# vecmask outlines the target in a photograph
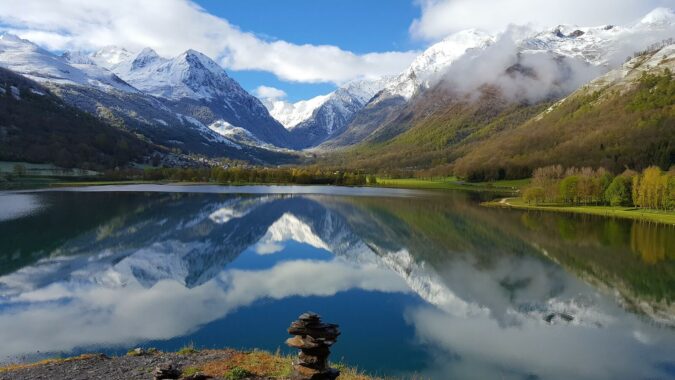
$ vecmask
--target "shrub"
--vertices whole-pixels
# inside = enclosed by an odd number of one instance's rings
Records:
[[[240,367],[234,367],[225,374],[225,378],[228,380],[238,380],[247,378],[253,376],[254,374],[247,370]]]

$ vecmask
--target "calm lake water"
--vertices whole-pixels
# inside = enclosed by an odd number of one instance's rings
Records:
[[[478,205],[478,195],[459,192],[432,193],[400,190],[317,187],[234,187],[127,186],[0,194],[0,363],[93,351],[120,354],[137,346],[174,350],[191,343],[203,348],[285,348],[286,328],[301,312],[311,310],[340,325],[343,333],[330,356],[376,374],[429,378],[524,379],[675,379],[675,227],[596,217],[484,208]]]

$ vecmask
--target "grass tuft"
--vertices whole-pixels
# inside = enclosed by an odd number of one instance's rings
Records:
[[[177,352],[178,354],[183,355],[188,355],[198,353],[199,351],[200,350],[196,349],[193,342],[190,342],[190,343],[185,346],[184,346],[179,350]]]

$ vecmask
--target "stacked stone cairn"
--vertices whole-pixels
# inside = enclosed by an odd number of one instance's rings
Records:
[[[319,314],[308,312],[299,316],[298,320],[291,323],[291,325],[288,329],[288,333],[295,336],[286,340],[287,345],[300,350],[298,359],[293,361],[293,372],[291,376],[291,380],[335,380],[340,374],[339,370],[328,367],[328,357],[330,353],[330,348],[336,341],[340,333],[337,324],[332,324],[322,323]]]

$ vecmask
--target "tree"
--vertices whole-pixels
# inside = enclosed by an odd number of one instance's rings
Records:
[[[535,186],[534,187],[530,187],[524,190],[523,195],[524,200],[529,204],[533,202],[537,205],[545,200],[546,196],[546,193],[543,187]]]
[[[636,175],[632,177],[631,184],[631,193],[632,203],[636,206],[641,206],[641,204],[639,200],[640,196],[640,192],[639,194],[640,188],[641,177],[638,173]]]
[[[671,170],[666,174],[667,180],[667,193],[665,203],[665,208],[669,210],[675,210],[675,171]]]
[[[569,204],[578,203],[579,199],[579,176],[573,175],[565,178],[560,182],[559,189],[560,197],[563,202]]]
[[[655,209],[673,209],[675,205],[675,191],[674,187],[675,175],[672,170],[665,173],[657,166],[652,166],[645,169],[640,176],[633,177],[633,201],[636,206]]]
[[[532,183],[533,187],[541,187],[544,192],[545,201],[555,201],[558,194],[558,182],[564,177],[565,171],[561,165],[552,165],[546,167],[538,168],[533,171],[533,176]]]
[[[638,193],[638,201],[637,205],[641,207],[658,209],[661,205],[663,196],[665,192],[662,186],[662,179],[661,181],[662,174],[661,169],[655,166],[645,168],[641,177],[640,186]]]
[[[630,178],[621,175],[614,178],[614,179],[608,187],[604,194],[605,201],[609,203],[612,206],[629,206],[632,204],[631,191],[630,187],[631,185],[631,178]]]

